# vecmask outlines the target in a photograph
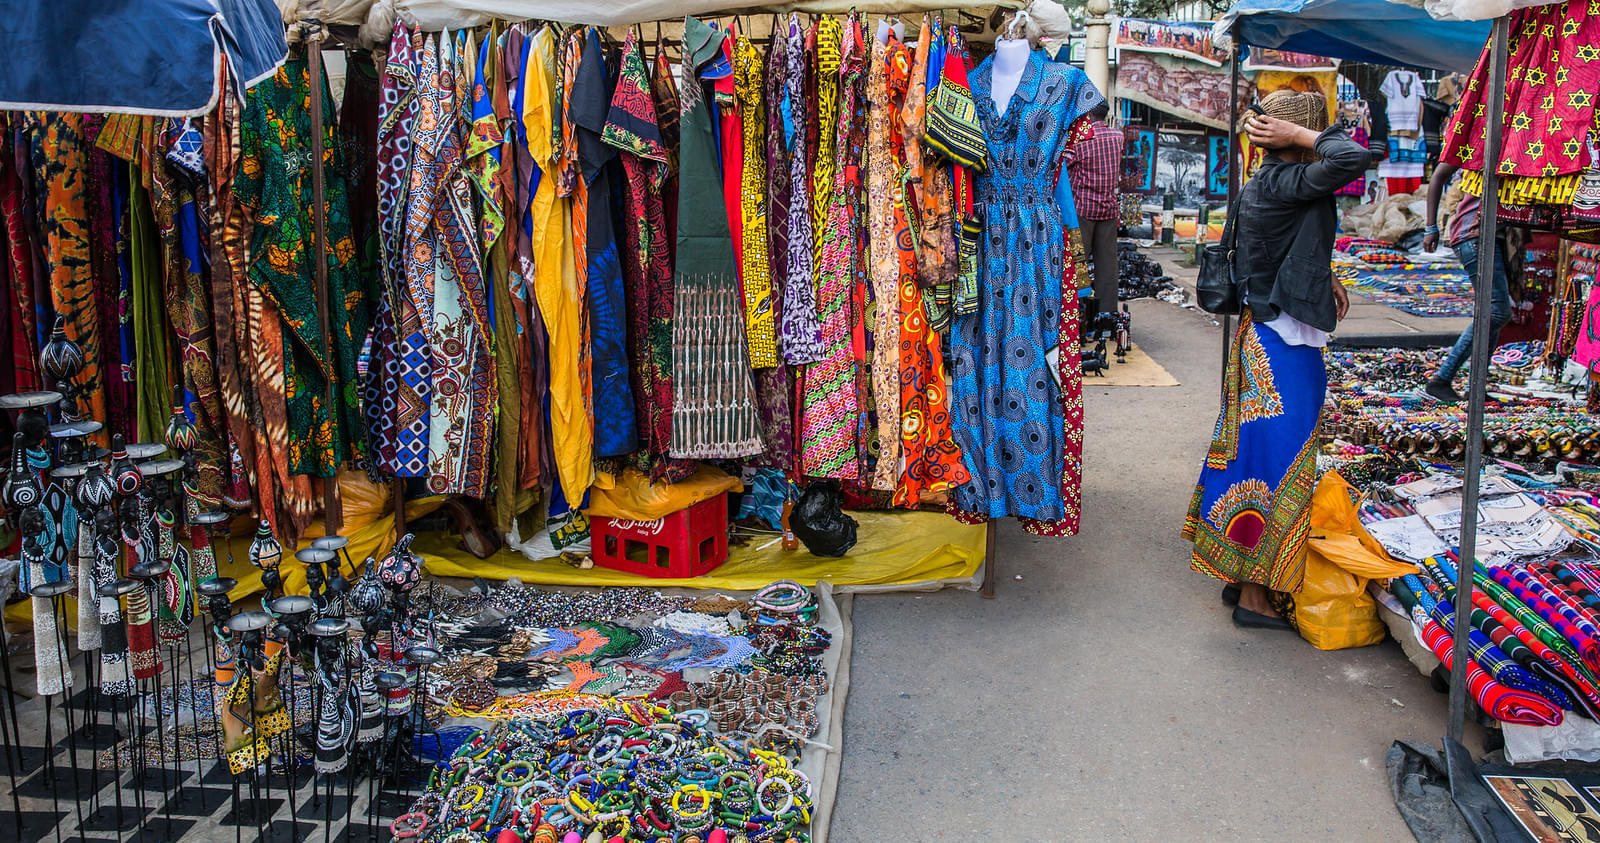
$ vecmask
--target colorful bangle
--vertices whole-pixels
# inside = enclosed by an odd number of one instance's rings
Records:
[[[421,832],[428,826],[428,819],[426,815],[420,812],[410,812],[399,816],[392,820],[389,826],[391,836],[397,839],[406,839],[420,836]]]

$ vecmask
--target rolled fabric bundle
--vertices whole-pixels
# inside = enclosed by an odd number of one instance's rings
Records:
[[[1525,569],[1525,573],[1544,588],[1555,605],[1565,607],[1571,611],[1568,617],[1577,616],[1576,625],[1588,634],[1600,639],[1600,621],[1591,609],[1571,594],[1565,586],[1547,572],[1531,566]]]
[[[1564,605],[1558,605],[1557,599],[1524,571],[1517,569],[1493,568],[1487,573],[1498,583],[1510,589],[1515,596],[1547,622],[1574,648],[1585,665],[1592,671],[1600,671],[1600,634],[1591,634],[1580,627],[1576,613]],[[1585,622],[1583,626],[1593,627]]]
[[[1588,608],[1594,616],[1600,617],[1600,597],[1566,564],[1559,562],[1553,562],[1549,569],[1552,576],[1563,584],[1568,594],[1575,598]]]
[[[1480,589],[1495,603],[1519,622],[1547,647],[1558,654],[1593,684],[1600,688],[1600,677],[1596,677],[1582,661],[1576,649],[1557,630],[1535,611],[1520,601],[1514,593],[1480,572],[1476,577]]]
[[[1567,692],[1558,685],[1532,673],[1495,643],[1487,631],[1479,626],[1469,617],[1468,641],[1472,659],[1498,682],[1510,688],[1538,694],[1565,710],[1575,710],[1576,704]],[[1432,619],[1453,636],[1456,615],[1453,609],[1457,595],[1454,584],[1456,572],[1437,559],[1424,560],[1424,567],[1436,583],[1439,591],[1432,601],[1424,601],[1422,607]],[[1515,638],[1507,635],[1501,639],[1519,645]],[[1531,662],[1531,651],[1523,657]],[[1486,614],[1482,620],[1492,623]]]
[[[1475,662],[1470,661],[1467,670],[1468,691],[1481,709],[1500,722],[1533,726],[1558,726],[1564,719],[1563,712],[1549,701],[1535,694],[1509,688],[1496,681]],[[1413,621],[1418,625],[1423,641],[1435,654],[1447,670],[1453,669],[1453,650],[1451,636],[1418,607],[1413,609]]]
[[[1475,613],[1484,612],[1498,625],[1500,633],[1515,637],[1522,647],[1539,660],[1528,665],[1530,671],[1562,686],[1592,719],[1600,721],[1600,691],[1562,656],[1550,648],[1502,607],[1495,603],[1482,590],[1473,594]]]
[[[1509,688],[1539,695],[1564,710],[1575,710],[1576,705],[1565,692],[1555,685],[1532,674],[1512,659],[1479,629],[1468,627],[1469,648],[1473,662],[1487,672],[1497,682]],[[1429,615],[1452,637],[1455,632],[1455,614],[1439,603]]]

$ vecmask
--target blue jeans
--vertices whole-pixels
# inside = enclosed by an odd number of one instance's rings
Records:
[[[1509,322],[1511,317],[1511,305],[1505,263],[1504,247],[1497,241],[1493,261],[1493,275],[1491,287],[1491,338],[1497,338],[1501,328]],[[1473,337],[1473,324],[1469,323],[1450,351],[1435,378],[1445,382],[1450,382],[1470,357]],[[1474,238],[1455,246],[1455,250],[1476,291],[1478,281],[1478,239]]]

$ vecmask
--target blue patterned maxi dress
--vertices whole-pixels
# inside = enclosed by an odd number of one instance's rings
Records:
[[[977,177],[977,208],[982,220],[982,259],[977,312],[954,318],[952,349],[956,413],[953,427],[972,481],[956,490],[955,505],[963,511],[992,518],[1013,516],[1056,522],[1065,516],[1061,486],[1064,458],[1062,398],[1045,353],[1058,346],[1065,261],[1064,220],[1071,215],[1070,189],[1056,190],[1061,158],[1072,123],[1104,99],[1081,71],[1049,60],[1040,50],[1032,52],[1004,115],[997,115],[991,98],[993,58],[986,59],[971,76],[971,87],[987,145],[987,171]]]

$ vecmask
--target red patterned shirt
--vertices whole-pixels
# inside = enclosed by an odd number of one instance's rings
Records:
[[[1118,186],[1124,142],[1123,132],[1097,120],[1092,126],[1092,133],[1069,148],[1064,157],[1078,217],[1082,219],[1095,220],[1117,219],[1120,215]]]

